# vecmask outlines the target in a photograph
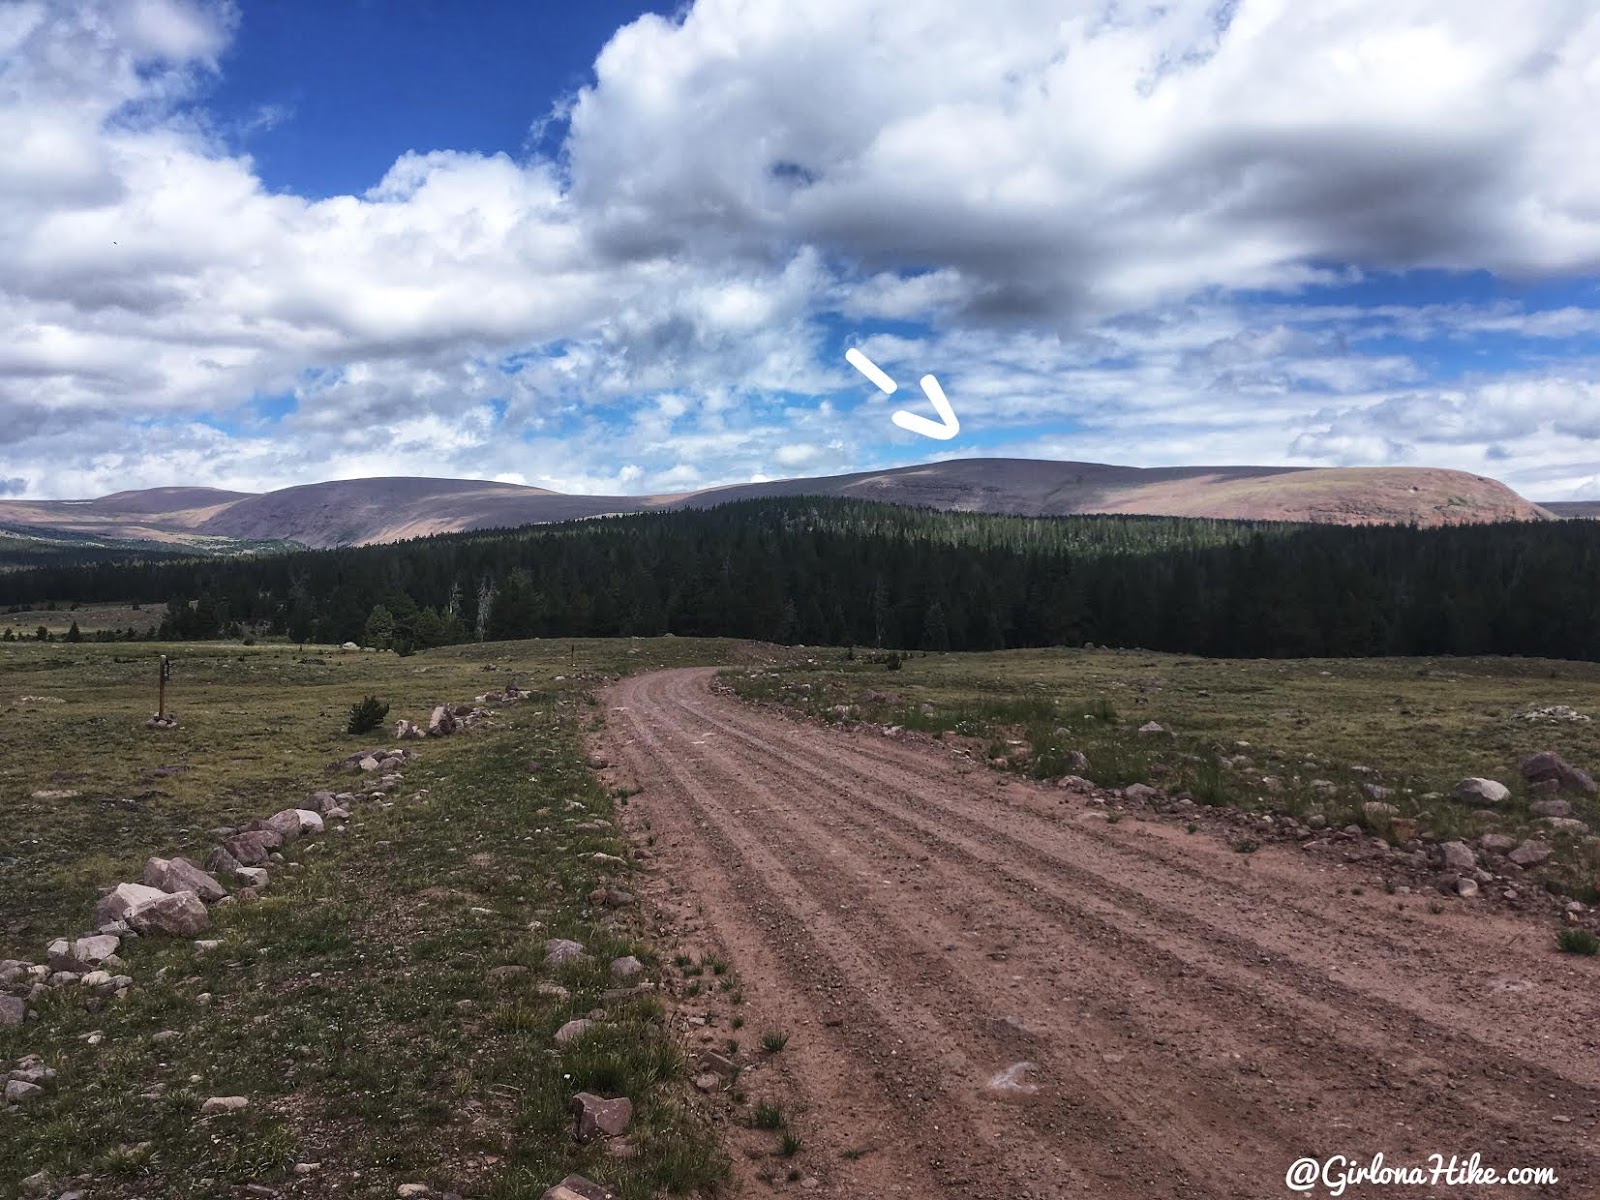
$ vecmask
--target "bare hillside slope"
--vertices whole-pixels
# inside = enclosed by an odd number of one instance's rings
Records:
[[[724,486],[685,494],[649,496],[572,495],[493,481],[399,477],[346,480],[298,486],[258,495],[202,488],[168,488],[122,493],[86,501],[0,501],[0,527],[67,530],[104,536],[184,543],[199,537],[294,541],[313,547],[375,543],[440,533],[518,526],[669,508],[701,507],[757,497],[812,495],[855,498],[949,510],[1036,515],[1091,513],[1140,514],[1357,524],[1412,523],[1427,526],[1493,521],[1550,519],[1551,514],[1492,478],[1436,468],[1302,468],[1238,466],[1139,468],[1103,464],[993,458],[967,459],[843,475]]]

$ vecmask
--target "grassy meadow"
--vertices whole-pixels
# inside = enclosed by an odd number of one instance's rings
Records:
[[[596,909],[585,898],[606,872],[623,884],[629,868],[595,864],[593,854],[629,855],[607,820],[615,802],[585,766],[582,738],[601,716],[592,689],[608,675],[648,667],[748,660],[754,652],[734,642],[661,641],[527,642],[451,648],[413,656],[276,646],[0,644],[0,956],[40,962],[49,939],[87,932],[98,886],[137,878],[147,855],[206,854],[210,830],[297,804],[311,789],[349,787],[350,776],[326,773],[330,761],[388,740],[392,720],[518,682],[532,697],[457,737],[423,742],[390,806],[359,805],[347,833],[291,842],[260,900],[214,911],[209,953],[185,939],[139,938],[121,951],[136,984],[124,1000],[86,1008],[84,988],[59,988],[34,1003],[40,1019],[0,1031],[0,1060],[38,1053],[59,1075],[44,1095],[0,1115],[0,1197],[19,1196],[22,1179],[42,1173],[58,1191],[75,1182],[97,1197],[230,1197],[251,1182],[290,1196],[393,1197],[404,1182],[504,1199],[536,1197],[571,1170],[602,1180],[630,1199],[710,1190],[725,1168],[713,1134],[684,1101],[683,1058],[655,995],[605,1001],[611,958],[632,953],[658,978],[660,963],[631,910]],[[634,1099],[628,1158],[573,1142],[567,1100],[580,1089]],[[169,701],[183,725],[164,734],[141,727],[154,708],[156,653],[175,656]],[[343,732],[348,707],[370,692],[393,705],[384,731],[357,737]],[[542,946],[549,936],[583,941],[593,960],[546,969]],[[553,1031],[599,1006],[607,1016],[597,1029],[557,1051]],[[201,1115],[207,1096],[248,1096],[243,1112]]]
[[[132,627],[141,637],[158,631],[164,609],[158,605],[141,605],[130,603],[101,603],[81,605],[75,608],[63,603],[53,609],[20,607],[15,611],[0,612],[0,634],[9,629],[16,639],[33,640],[39,627],[45,627],[54,639],[65,636],[76,621],[83,636],[107,630],[121,633]]]

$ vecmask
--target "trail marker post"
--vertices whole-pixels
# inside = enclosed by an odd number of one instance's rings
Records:
[[[145,722],[145,727],[151,729],[170,730],[178,727],[177,718],[166,713],[165,704],[166,688],[171,675],[171,664],[167,655],[163,654],[160,658],[158,690],[158,711],[154,716]]]

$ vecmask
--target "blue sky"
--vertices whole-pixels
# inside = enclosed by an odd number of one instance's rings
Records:
[[[273,0],[21,0],[0,10],[0,297],[11,338],[0,352],[0,495],[79,496],[180,482],[253,489],[372,474],[472,475],[594,493],[670,491],[754,478],[830,473],[982,453],[1133,464],[1434,465],[1496,475],[1536,499],[1600,497],[1600,165],[1599,12],[1582,0],[1351,0],[1335,8],[1253,0],[1136,5],[1100,0],[922,0],[701,0],[681,6]],[[939,444],[897,429],[888,418],[934,372],[962,418],[961,437]],[[903,385],[886,399],[842,361],[858,345]]]
[[[460,150],[521,156],[531,149],[559,153],[559,123],[539,131],[536,122],[590,80],[593,60],[614,31],[648,11],[670,12],[672,8],[602,0],[561,0],[551,3],[474,0],[469,6],[444,0],[341,0],[337,3],[276,0],[239,7],[236,32],[204,101],[237,146],[251,154],[265,186],[317,198],[362,192],[383,176],[395,159],[409,151]]]

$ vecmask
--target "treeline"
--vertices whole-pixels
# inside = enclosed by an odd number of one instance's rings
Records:
[[[47,642],[58,640],[69,643],[90,642],[114,642],[148,640],[153,637],[155,631],[151,630],[142,635],[131,626],[124,630],[104,629],[83,633],[74,620],[65,634],[55,635],[47,626],[39,626],[30,634],[9,625],[0,630],[0,642],[32,641]]]
[[[194,549],[154,542],[129,539],[104,540],[69,531],[47,530],[32,531],[25,527],[0,529],[0,572],[47,567],[67,568],[89,564],[124,562],[138,560],[174,560],[192,557]]]
[[[166,605],[161,637],[285,636],[293,640],[387,645],[404,651],[466,640],[540,636],[717,635],[787,642],[933,650],[1094,643],[1229,656],[1513,654],[1600,659],[1600,525],[1588,522],[1516,523],[1445,528],[1303,526],[1140,517],[1017,518],[931,512],[849,500],[798,498],[747,501],[711,508],[255,559],[43,569],[0,577],[0,603],[133,601]]]

